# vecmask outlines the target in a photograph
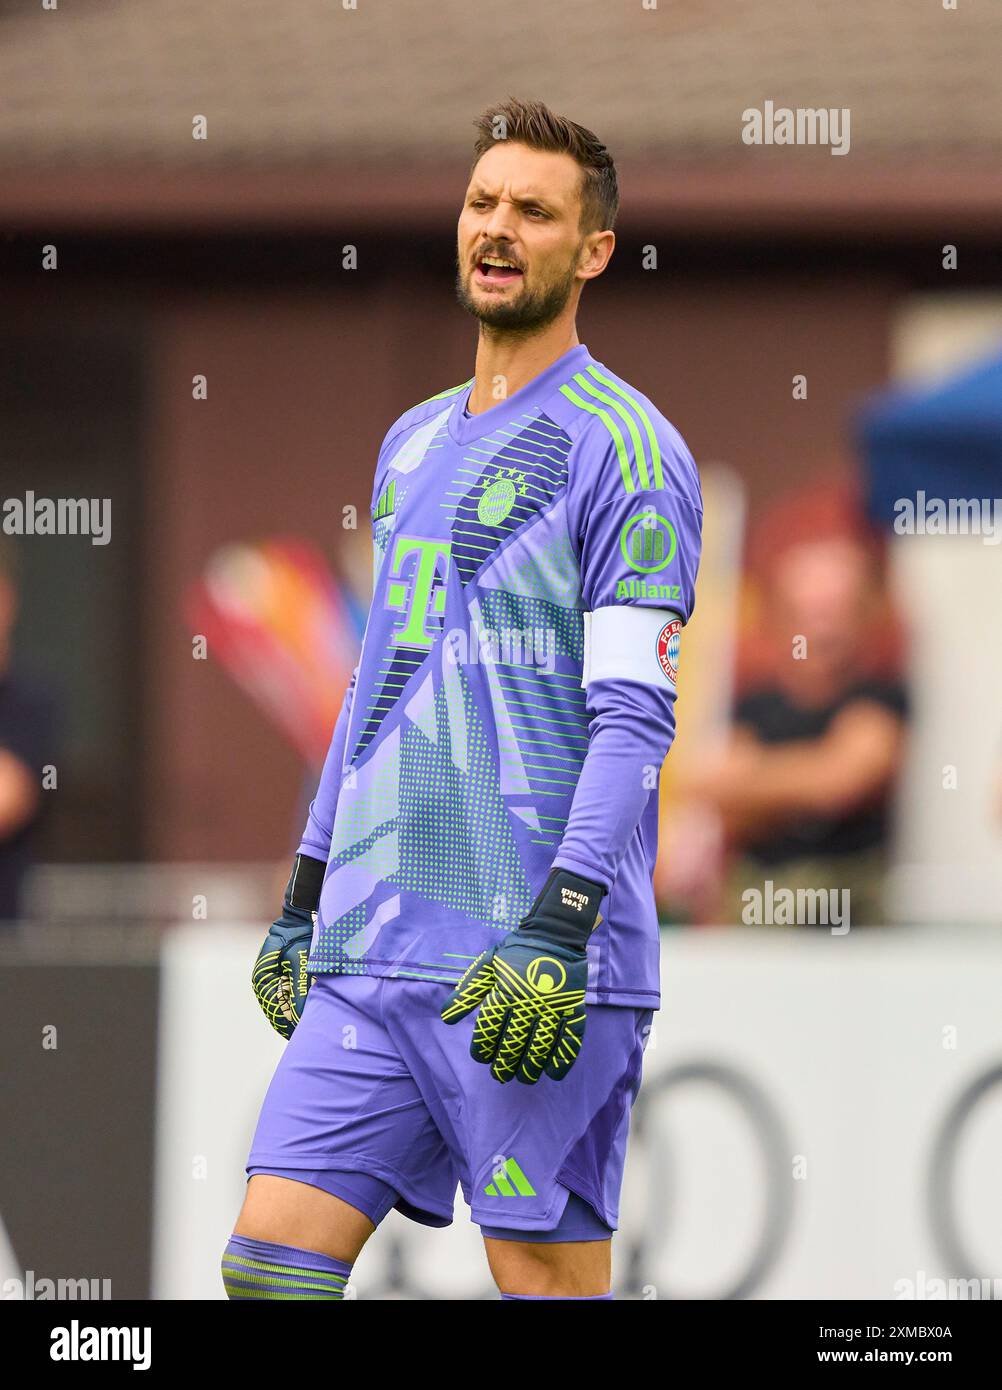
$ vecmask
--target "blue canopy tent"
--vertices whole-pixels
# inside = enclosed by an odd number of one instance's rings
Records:
[[[927,498],[994,498],[1002,496],[1002,355],[997,355],[934,387],[893,389],[866,404],[854,425],[863,463],[868,513],[875,522],[890,525],[895,517],[895,503],[923,491]]]

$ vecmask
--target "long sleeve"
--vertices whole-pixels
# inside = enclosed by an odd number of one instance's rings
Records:
[[[341,710],[337,718],[316,794],[310,806],[307,821],[297,853],[326,862],[329,855],[334,819],[343,772],[349,723],[358,668],[356,667],[346,690]]]
[[[554,864],[611,888],[622,860],[651,796],[657,796],[658,776],[675,734],[674,687],[660,689],[631,680],[601,679],[588,686],[588,708],[593,717],[589,733],[589,744],[574,796],[571,812]]]
[[[593,445],[586,440],[568,491],[569,519],[578,539],[586,627],[583,683],[588,694],[589,740],[564,834],[553,864],[612,888],[625,855],[657,790],[662,765],[674,738],[677,671],[682,630],[692,612],[701,540],[702,500],[694,461],[680,434],[657,415],[650,422],[646,445],[637,432],[610,445],[608,428],[595,426]],[[615,412],[615,388],[598,395]]]

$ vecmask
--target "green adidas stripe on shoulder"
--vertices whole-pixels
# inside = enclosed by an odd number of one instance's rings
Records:
[[[653,488],[660,491],[664,486],[661,455],[653,425],[647,412],[637,399],[624,390],[614,381],[600,372],[592,364],[587,367],[588,373],[615,393],[630,405],[639,417],[645,431],[649,446],[653,472]]]
[[[589,364],[585,372],[575,373],[573,380],[585,395],[580,395],[568,384],[561,386],[561,392],[578,407],[599,416],[609,431],[615,446],[625,491],[630,493],[640,489],[661,489],[664,485],[661,453],[650,417],[639,401],[594,366]],[[637,461],[637,482],[633,477],[632,459]],[[628,446],[621,423],[630,439]]]
[[[473,382],[474,378],[470,378],[457,386],[451,387],[425,399],[418,403],[419,406],[454,395],[463,390]]]
[[[583,390],[615,412],[622,421],[628,431],[637,467],[640,488],[645,489],[651,487],[643,441],[633,416],[615,396],[594,386],[584,373],[576,373],[574,379]]]
[[[604,409],[583,399],[568,385],[564,383],[559,390],[574,404],[590,413],[600,416],[611,434],[616,449],[625,491],[630,494],[636,490],[632,475],[629,457],[622,434],[615,422]]]

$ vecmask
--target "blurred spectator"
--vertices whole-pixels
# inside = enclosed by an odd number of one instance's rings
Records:
[[[700,759],[685,779],[684,795],[716,810],[733,856],[725,877],[720,911],[724,921],[742,922],[745,890],[771,881],[774,889],[848,891],[852,922],[860,926],[883,921],[889,799],[902,763],[908,697],[900,679],[886,671],[895,626],[879,581],[876,556],[848,501],[833,493],[820,502],[790,501],[775,512],[760,539],[757,558],[762,600],[761,631],[756,642],[757,671],[738,700],[731,736],[720,752]]]
[[[33,845],[42,807],[42,767],[51,760],[53,721],[51,701],[42,689],[11,671],[11,652],[13,631],[17,615],[17,581],[16,556],[10,541],[0,534],[0,923],[8,923],[19,918],[22,882],[32,860]]]

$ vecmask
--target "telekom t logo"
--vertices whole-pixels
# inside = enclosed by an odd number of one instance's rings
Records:
[[[443,615],[445,603],[445,585],[449,572],[451,543],[396,535],[391,556],[385,602],[387,607],[403,611],[406,615],[405,625],[394,632],[392,640],[397,644],[430,649],[434,635],[427,631],[426,622],[429,617]],[[436,576],[440,581],[439,586],[432,592]]]

